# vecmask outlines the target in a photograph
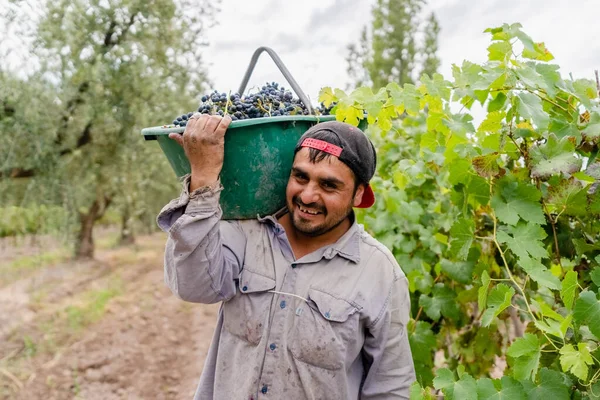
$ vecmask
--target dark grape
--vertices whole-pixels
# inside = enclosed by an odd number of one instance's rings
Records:
[[[196,110],[200,113],[214,115],[230,115],[233,121],[253,118],[263,118],[294,115],[309,115],[309,111],[300,99],[295,98],[293,93],[287,90],[276,82],[267,82],[258,92],[242,95],[238,93],[229,94],[215,91],[201,96],[201,102]],[[192,111],[176,117],[173,121],[173,125],[183,127],[187,126],[187,121],[192,115]],[[322,102],[318,107],[314,108],[313,112],[318,115],[330,115],[335,103],[326,108]]]

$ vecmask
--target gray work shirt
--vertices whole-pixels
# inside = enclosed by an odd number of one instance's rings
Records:
[[[187,193],[189,178],[185,178],[182,195],[165,206],[158,216],[159,227],[169,233],[165,254],[165,281],[174,294],[186,301],[204,303],[222,302],[215,331],[195,399],[255,400],[260,399],[396,399],[409,397],[409,388],[416,378],[407,334],[410,304],[407,280],[389,250],[363,230],[357,222],[336,242],[296,260],[284,230],[277,219],[282,214],[244,221],[221,221],[219,198],[221,187],[201,193]]]

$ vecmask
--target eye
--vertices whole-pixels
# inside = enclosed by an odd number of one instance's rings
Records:
[[[337,185],[335,183],[329,182],[325,182],[321,185],[326,189],[329,190],[335,190],[337,189]]]
[[[296,180],[300,182],[304,182],[308,181],[308,177],[304,174],[300,172],[295,172],[294,171],[293,176]]]

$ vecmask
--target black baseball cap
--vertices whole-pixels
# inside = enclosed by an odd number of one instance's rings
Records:
[[[376,153],[375,148],[372,143],[362,130],[352,125],[346,123],[335,121],[329,121],[316,124],[305,132],[299,140],[295,148],[295,153],[304,147],[314,148],[333,155],[346,164],[354,173],[358,179],[359,183],[365,184],[366,188],[361,203],[356,207],[363,208],[367,208],[372,206],[376,200],[372,189],[369,183],[375,172],[376,164]],[[326,136],[329,140],[323,140]]]

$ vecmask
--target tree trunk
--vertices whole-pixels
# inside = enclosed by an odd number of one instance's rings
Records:
[[[94,257],[94,253],[95,247],[93,237],[93,229],[95,222],[103,216],[112,199],[105,195],[101,198],[97,197],[92,204],[87,213],[79,213],[80,228],[77,239],[75,253],[75,258],[80,259],[90,259]]]
[[[129,206],[126,206],[121,216],[121,232],[119,242],[120,245],[125,246],[134,244],[135,241],[131,225],[131,221],[129,209]]]

